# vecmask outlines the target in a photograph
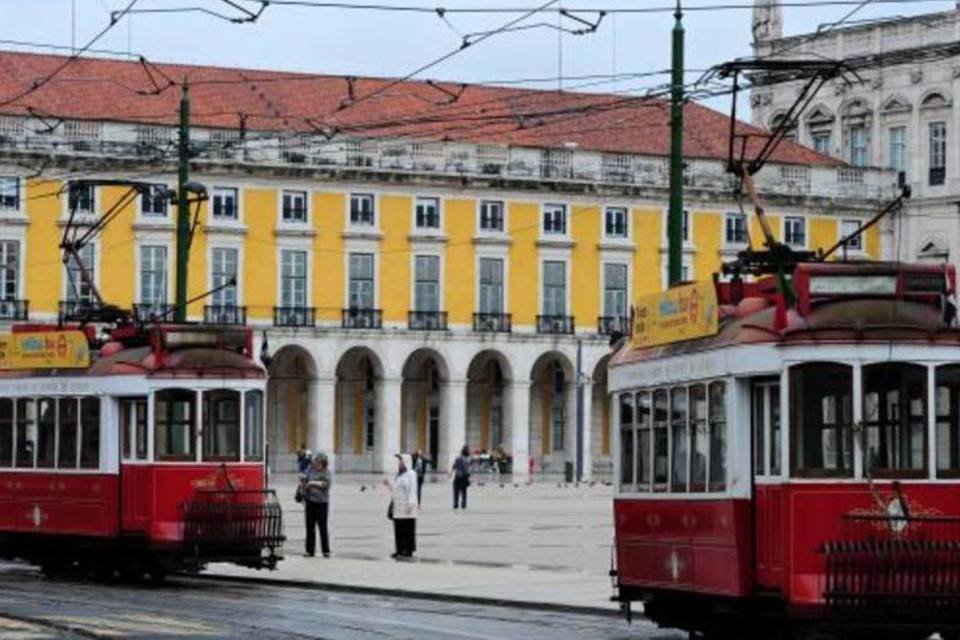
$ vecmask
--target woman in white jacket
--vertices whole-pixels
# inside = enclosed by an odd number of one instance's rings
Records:
[[[410,559],[416,550],[416,520],[419,509],[419,503],[417,493],[417,477],[412,465],[412,457],[408,454],[398,454],[398,473],[392,482],[385,477],[383,481],[384,485],[391,488],[391,510],[394,528],[396,552],[391,556],[397,560]]]

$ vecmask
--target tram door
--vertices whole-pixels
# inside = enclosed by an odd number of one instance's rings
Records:
[[[778,379],[758,379],[753,382],[751,389],[751,417],[753,440],[753,466],[755,542],[754,546],[757,584],[761,587],[776,587],[781,585],[784,574],[784,548],[782,541],[786,539],[781,511],[783,499],[783,467],[781,441],[783,435],[781,425],[781,391]]]
[[[120,499],[122,518],[121,529],[125,531],[145,531],[151,519],[150,508],[152,501],[150,475],[150,466],[145,464],[148,460],[148,423],[147,400],[144,396],[119,399],[119,425],[121,461],[120,470]]]

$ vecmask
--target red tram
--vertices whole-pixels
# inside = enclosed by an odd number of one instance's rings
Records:
[[[251,329],[157,324],[145,326],[132,324],[113,329],[110,340],[96,349],[92,326],[84,330],[33,325],[14,328],[12,335],[0,336],[0,557],[24,559],[51,571],[77,565],[101,574],[125,573],[159,578],[171,570],[198,570],[210,561],[227,561],[254,567],[275,567],[283,541],[280,506],[266,486],[264,455],[264,371],[253,358]]]
[[[645,615],[661,625],[680,628],[702,638],[799,638],[818,633],[875,638],[960,637],[960,332],[956,325],[954,267],[916,264],[801,262],[784,274],[760,278],[755,282],[715,282],[708,304],[719,323],[709,335],[647,347],[625,346],[615,355],[608,374],[616,415],[618,496],[614,500],[617,596],[628,613],[631,601],[642,601]],[[781,285],[792,275],[793,302]]]

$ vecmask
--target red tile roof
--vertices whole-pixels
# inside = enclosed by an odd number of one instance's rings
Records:
[[[659,99],[472,85],[410,81],[386,87],[392,80],[152,63],[102,58],[78,58],[52,80],[20,100],[0,108],[0,113],[24,115],[31,112],[72,119],[177,124],[180,90],[170,82],[190,81],[192,124],[203,127],[239,129],[242,117],[247,131],[317,131],[348,136],[400,136],[538,147],[558,147],[573,144],[582,149],[662,156],[669,155],[669,103]],[[726,159],[729,124],[728,116],[693,102],[685,106],[685,155],[689,157]],[[65,56],[0,51],[0,103],[24,91],[63,63]],[[836,166],[838,161],[793,143],[783,142],[771,159],[785,163]],[[741,122],[740,130],[760,131]],[[360,100],[354,105],[350,106],[351,95]],[[363,97],[383,89],[375,97]]]

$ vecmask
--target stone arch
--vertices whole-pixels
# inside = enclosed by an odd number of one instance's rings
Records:
[[[591,415],[587,417],[586,424],[591,426],[590,441],[591,478],[607,480],[612,478],[613,466],[612,457],[613,439],[608,391],[608,366],[613,353],[608,353],[599,359],[591,373]]]
[[[343,352],[336,364],[336,405],[334,413],[334,446],[338,470],[368,472],[375,471],[378,466],[378,452],[383,446],[382,409],[383,365],[378,355],[368,347],[354,346]]]
[[[575,451],[575,387],[576,383],[574,365],[566,355],[558,351],[548,351],[537,358],[530,371],[529,451],[534,471],[546,474],[564,474],[565,463],[574,459]]]
[[[306,348],[295,344],[282,346],[273,356],[268,367],[267,398],[267,436],[270,447],[270,465],[273,470],[283,472],[296,470],[295,460],[298,447],[313,448],[318,436],[319,428],[316,417],[315,394],[310,392],[317,377],[318,366],[314,357]]]
[[[936,109],[951,107],[952,101],[947,92],[937,89],[931,89],[924,93],[920,101],[921,109]]]
[[[410,353],[404,362],[401,372],[401,422],[400,445],[402,451],[422,451],[431,461],[435,471],[442,459],[448,456],[454,445],[450,442],[449,423],[449,410],[447,388],[450,382],[450,368],[442,354],[430,347],[421,347]]]
[[[466,444],[471,450],[492,451],[502,447],[506,450],[509,446],[510,426],[509,396],[508,389],[512,376],[512,369],[505,355],[493,349],[486,349],[475,354],[467,367],[466,412]]]

